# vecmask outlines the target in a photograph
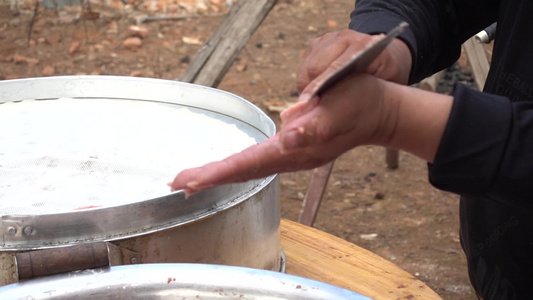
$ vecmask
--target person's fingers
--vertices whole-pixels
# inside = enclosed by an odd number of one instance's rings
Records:
[[[334,60],[346,50],[347,44],[338,42],[337,32],[332,32],[315,39],[311,42],[298,68],[296,82],[297,90],[301,93],[308,84],[325,70],[326,70],[330,63]]]
[[[314,168],[334,159],[341,154],[354,147],[370,141],[380,122],[380,110],[383,106],[380,100],[382,87],[379,80],[374,77],[362,74],[357,74],[349,77],[330,89],[325,94],[318,105],[303,107],[302,111],[298,111],[299,116],[284,125],[278,134],[259,144],[250,147],[221,161],[210,163],[202,167],[186,170],[177,175],[170,185],[173,191],[184,189],[188,195],[213,186],[234,182],[240,182],[252,179],[262,178],[273,174]]]
[[[290,107],[283,111],[282,111],[280,115],[282,129],[284,125],[289,123],[296,119],[312,110],[312,109],[318,105],[320,100],[318,96],[316,96],[310,99],[304,99],[300,100]]]
[[[214,186],[232,182],[241,182],[252,179],[262,178],[277,173],[301,170],[313,168],[325,163],[333,158],[330,152],[336,152],[322,146],[320,142],[330,138],[326,123],[322,125],[316,123],[317,116],[325,112],[316,107],[293,122],[288,130],[289,133],[301,127],[306,129],[298,134],[309,135],[304,137],[306,144],[313,146],[309,148],[302,144],[293,146],[289,144],[290,149],[284,149],[280,139],[283,136],[279,133],[264,142],[252,146],[223,160],[206,164],[202,167],[185,170],[178,174],[170,185],[172,191],[184,189],[187,194],[192,194],[204,189]],[[332,119],[330,114],[326,119]],[[319,139],[312,141],[313,137]]]
[[[306,93],[311,94],[322,81],[333,71],[337,70],[361,51],[380,39],[382,35],[369,35],[360,33],[349,29],[339,31],[325,34],[321,37],[314,40],[310,45],[302,62],[299,67],[297,75],[297,89],[302,94]],[[375,72],[387,67],[381,62],[382,58],[378,58],[370,67],[370,72]]]
[[[375,68],[369,73],[385,80],[403,84],[408,84],[408,82],[412,65],[412,56],[409,47],[401,39],[395,38],[388,46],[377,62],[378,63],[371,67]]]
[[[350,51],[344,51],[333,60],[323,69],[321,73],[317,75],[309,82],[307,84],[300,92],[301,96],[299,97],[299,101],[302,100],[309,99],[331,74],[338,70],[342,67],[351,59],[356,55]]]
[[[326,110],[323,105],[314,108],[290,122],[280,131],[281,151],[293,151],[308,147],[316,146],[327,143],[329,139],[333,138],[335,135],[339,134],[338,127],[330,121],[335,118],[332,113]]]
[[[313,157],[307,154],[305,149],[301,149],[296,151],[281,151],[279,139],[279,134],[266,141],[248,148],[223,160],[206,164],[202,167],[185,170],[179,173],[169,185],[172,191],[184,190],[188,196],[197,192],[211,187],[234,182],[243,182],[249,180],[263,178],[275,174],[280,173],[314,168],[327,162],[329,158]]]
[[[375,37],[353,31],[353,30],[346,29],[340,31],[328,33],[312,41],[299,67],[296,80],[297,90],[303,94],[305,89],[311,94],[318,83],[328,76],[331,71],[336,70],[343,65],[355,55],[367,46]]]
[[[340,82],[327,91],[316,105],[306,107],[305,113],[300,113],[297,118],[293,118],[281,128],[280,133],[282,151],[291,151],[308,147],[318,147],[329,143],[334,139],[341,136],[349,136],[354,139],[347,141],[346,147],[352,147],[361,142],[367,142],[375,129],[385,117],[379,113],[383,110],[382,101],[381,80],[365,74],[353,74]],[[338,151],[334,149],[336,153],[343,153]]]
[[[256,178],[261,178],[265,176],[279,172],[286,164],[281,157],[280,145],[278,136],[275,136],[266,141],[248,148],[223,160],[210,163],[198,168],[190,169],[180,172],[170,185],[172,191],[183,189],[189,194],[217,185],[233,182],[240,182]]]
[[[300,66],[297,79],[297,84],[300,95],[297,103],[284,111],[280,115],[283,124],[291,121],[308,112],[318,104],[319,100],[319,95],[315,95],[316,91],[331,74],[341,68],[359,52],[356,48],[362,45],[350,43],[350,40],[345,36],[355,33],[349,30],[343,31],[327,34],[314,41],[311,46],[310,53],[306,55],[303,62]],[[366,40],[378,39],[378,37],[370,36],[365,36]],[[343,39],[343,43],[338,41]]]

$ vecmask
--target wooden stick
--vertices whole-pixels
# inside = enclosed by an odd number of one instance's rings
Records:
[[[143,23],[153,22],[160,21],[176,21],[193,18],[208,17],[218,17],[223,15],[220,13],[216,13],[214,14],[198,14],[176,15],[162,15],[150,16],[146,15],[140,16],[135,17],[135,22],[139,25]]]
[[[28,33],[27,42],[27,47],[31,46],[30,45],[31,36],[32,32],[36,17],[37,17],[39,5],[39,0],[36,0],[34,9],[31,21],[30,22]]]
[[[399,166],[399,150],[386,148],[386,163],[388,168],[391,169],[397,169]]]
[[[319,208],[332,170],[333,169],[334,161],[333,161],[323,166],[319,167],[314,170],[308,190],[306,195],[304,199],[302,209],[299,216],[298,222],[305,225],[309,226],[313,226]]]
[[[218,27],[201,49],[197,53],[180,79],[181,81],[194,83],[207,86],[216,87],[220,82],[227,71],[235,59],[249,39],[277,1],[278,0],[258,0],[254,1],[239,1],[233,4],[231,9]]]

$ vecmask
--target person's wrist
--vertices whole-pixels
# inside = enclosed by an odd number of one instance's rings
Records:
[[[390,81],[405,85],[408,83],[412,65],[412,56],[409,47],[400,39],[397,38],[392,41],[388,47],[392,62],[391,65],[396,66],[393,71],[391,75]]]
[[[376,95],[375,99],[377,104],[372,117],[377,120],[376,127],[367,144],[381,145],[386,147],[389,146],[395,135],[397,127],[401,102],[401,98],[396,94],[402,91],[397,88],[401,86],[393,82],[387,81],[382,79],[376,78],[376,82],[377,84],[375,89]]]
[[[395,84],[389,82],[390,87],[386,89],[388,105],[394,107],[395,115],[394,128],[390,134],[390,139],[386,142],[385,146],[392,148],[404,150],[409,152],[429,162],[433,161],[449,117],[453,101],[453,97],[448,95],[425,91],[417,88]]]

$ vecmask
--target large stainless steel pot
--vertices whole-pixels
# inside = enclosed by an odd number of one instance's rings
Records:
[[[277,272],[239,267],[215,265],[193,264],[150,264],[152,265],[123,266],[52,276],[9,285],[0,288],[0,299],[41,299],[45,300],[74,299],[140,299],[144,300],[185,299],[290,299],[323,300],[327,299],[344,300],[369,300],[369,298],[339,287],[313,280]]]
[[[275,133],[274,124],[262,111],[244,99],[220,90],[173,81],[141,78],[106,76],[68,76],[1,81],[0,89],[0,286],[14,282],[21,278],[29,278],[82,268],[137,263],[191,262],[243,266],[277,271],[282,269],[282,250],[280,244],[279,186],[276,176],[212,189],[186,198],[183,192],[169,193],[166,185],[179,170],[219,159],[266,139]]]

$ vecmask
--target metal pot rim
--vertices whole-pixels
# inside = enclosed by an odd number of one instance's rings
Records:
[[[275,177],[274,175],[264,179],[227,185],[204,191],[187,198],[183,191],[148,200],[123,205],[75,211],[66,213],[31,215],[2,215],[0,225],[0,251],[41,249],[88,242],[117,240],[146,234],[197,221],[239,204],[258,192],[266,185],[270,184]],[[90,76],[63,76],[40,78],[9,80],[0,82],[0,102],[15,102],[29,99],[84,98],[100,97],[105,98],[150,101],[169,103],[209,110],[232,117],[250,125],[268,137],[275,133],[275,124],[265,113],[245,99],[230,93],[212,88],[180,82],[167,80],[131,77],[109,76]],[[197,93],[217,94],[216,105],[203,99],[191,101],[191,97],[175,96],[180,93]],[[120,84],[122,88],[117,91],[116,86]]]

